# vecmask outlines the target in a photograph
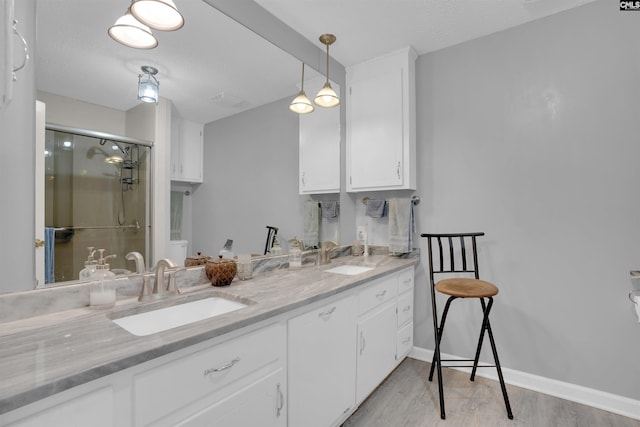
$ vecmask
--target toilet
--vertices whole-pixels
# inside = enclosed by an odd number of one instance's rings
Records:
[[[180,266],[184,266],[184,263],[187,256],[188,245],[188,241],[184,240],[171,240],[169,243],[168,258],[175,262]]]

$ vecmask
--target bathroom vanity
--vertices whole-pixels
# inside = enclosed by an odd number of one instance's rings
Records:
[[[363,257],[340,257],[327,266],[306,266],[296,271],[278,270],[256,276],[248,281],[235,281],[227,288],[214,288],[204,285],[177,297],[171,304],[214,296],[242,302],[246,307],[207,319],[144,336],[135,336],[115,324],[112,319],[158,307],[133,299],[120,301],[113,309],[72,309],[67,316],[59,313],[4,324],[0,336],[0,425],[17,426],[58,425],[126,426],[211,425],[213,419],[217,425],[324,426],[340,425],[406,356],[412,347],[413,317],[413,269],[419,258],[397,258],[384,255],[369,256],[368,269],[354,269],[354,263],[363,264]],[[344,265],[351,266],[341,273],[327,271]]]

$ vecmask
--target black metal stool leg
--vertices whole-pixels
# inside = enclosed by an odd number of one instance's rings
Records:
[[[509,419],[513,419],[513,416],[503,376],[499,360],[494,338],[492,332],[489,322],[487,318],[487,331],[491,346],[493,354],[495,364],[501,388],[504,400],[507,413]]]
[[[458,297],[450,297],[447,301],[444,309],[439,328],[437,328],[436,336],[435,338],[437,342],[437,348],[439,349],[446,320],[448,311],[449,311],[450,305],[453,300]],[[435,366],[436,362],[436,352],[434,351],[429,377],[429,381],[432,381]]]
[[[480,334],[478,341],[473,367],[470,379],[471,381],[475,381],[475,376],[483,343],[483,340],[485,332],[489,323],[489,315],[493,302],[493,298],[489,297],[489,303],[488,307],[485,303],[484,298],[480,298],[480,302],[482,307],[483,319]]]

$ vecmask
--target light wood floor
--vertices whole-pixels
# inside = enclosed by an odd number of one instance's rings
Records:
[[[499,382],[479,377],[473,382],[469,381],[469,374],[451,369],[443,369],[446,420],[440,420],[437,384],[435,377],[433,382],[428,381],[429,363],[407,358],[342,426],[345,427],[407,427],[430,426],[465,427],[496,427],[500,426],[555,427],[573,426],[578,427],[640,427],[640,421],[628,418],[569,401],[513,386],[507,385],[508,394],[514,416],[513,421],[507,418]]]

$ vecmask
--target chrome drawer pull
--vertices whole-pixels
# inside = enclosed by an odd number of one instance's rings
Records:
[[[403,310],[403,312],[407,312],[411,310],[411,305],[406,306]]]
[[[380,293],[375,296],[379,299],[383,298],[386,294],[386,290],[384,290]]]
[[[212,373],[221,372],[229,369],[235,366],[240,360],[240,359],[241,358],[237,357],[227,364],[217,368],[208,369],[204,371],[204,376],[206,376]]]
[[[404,280],[403,283],[406,284],[411,283],[412,279],[410,278],[408,278]]]
[[[322,312],[317,315],[325,321],[329,319],[336,309],[335,305],[334,307],[333,307],[329,310]]]
[[[402,343],[404,344],[408,344],[411,340],[411,338],[409,337],[405,339]]]

